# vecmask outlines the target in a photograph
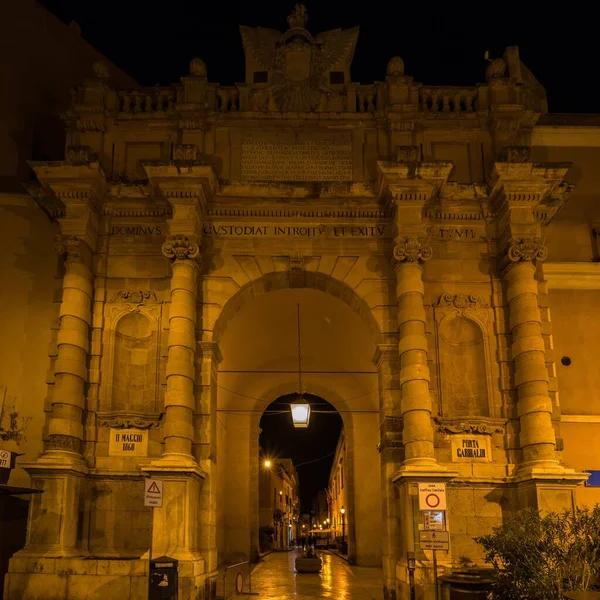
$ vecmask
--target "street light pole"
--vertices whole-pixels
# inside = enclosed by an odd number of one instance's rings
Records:
[[[345,508],[342,506],[341,510],[340,510],[342,522],[342,543],[345,543]]]

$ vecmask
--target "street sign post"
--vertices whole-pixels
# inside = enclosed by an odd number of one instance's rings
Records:
[[[419,500],[419,510],[436,511],[441,511],[446,510],[447,505],[446,500],[446,483],[424,483],[418,482]]]
[[[149,564],[148,565],[148,594],[150,599],[151,589],[150,584],[151,580],[152,568],[153,538],[154,510],[156,508],[161,508],[163,505],[163,481],[149,478],[144,480],[144,505],[152,508],[150,535],[150,541],[148,555]]]
[[[419,531],[419,544],[422,549],[433,550],[440,550],[449,551],[449,533],[446,531]]]

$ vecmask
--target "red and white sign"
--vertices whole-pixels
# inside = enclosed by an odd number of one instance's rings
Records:
[[[446,483],[418,483],[419,497],[419,509],[430,511],[434,510],[439,511],[443,511],[447,509],[446,496]]]

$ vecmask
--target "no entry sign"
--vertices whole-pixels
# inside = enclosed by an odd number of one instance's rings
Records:
[[[432,510],[443,511],[447,509],[446,498],[446,483],[418,483],[419,495],[419,509],[431,511]]]

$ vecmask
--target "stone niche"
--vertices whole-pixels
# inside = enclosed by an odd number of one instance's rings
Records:
[[[118,320],[115,332],[112,386],[111,393],[111,410],[117,412],[135,412],[139,413],[154,412],[157,394],[157,356],[158,352],[157,339],[157,332],[147,317],[139,312],[130,312]]]
[[[437,343],[437,357],[439,376],[440,410],[444,418],[467,417],[491,417],[491,395],[489,338],[487,309],[481,297],[476,295],[454,295],[444,294],[435,308]]]

